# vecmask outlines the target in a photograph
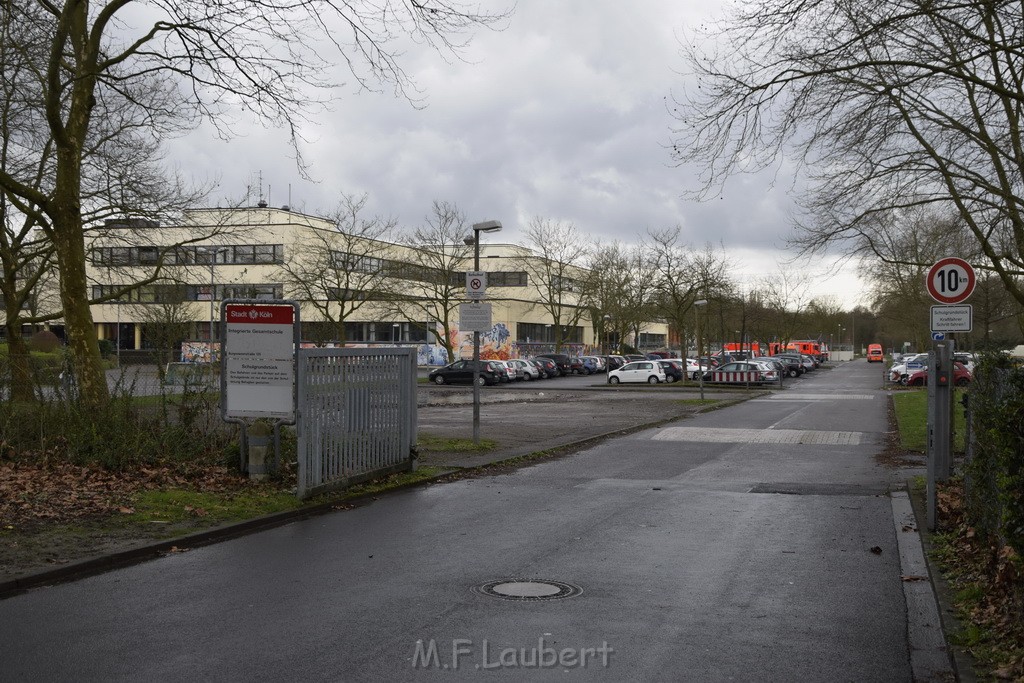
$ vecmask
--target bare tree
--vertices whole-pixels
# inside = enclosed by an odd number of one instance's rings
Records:
[[[1021,135],[1024,89],[1020,50],[1024,35],[1019,3],[1006,0],[980,1],[757,0],[738,4],[704,40],[687,41],[682,52],[698,84],[677,101],[678,137],[673,150],[676,161],[703,165],[704,192],[718,186],[729,174],[772,165],[783,159],[798,165],[798,183],[806,182],[804,212],[794,243],[810,254],[838,246],[850,254],[882,255],[876,251],[885,225],[903,221],[909,208],[928,206],[955,214],[981,254],[975,265],[993,271],[1016,300],[1024,304],[1024,183],[1024,142]]]
[[[581,295],[581,305],[586,308],[596,335],[602,347],[612,340],[614,332],[614,340],[620,340],[630,325],[626,301],[632,275],[631,260],[628,248],[616,241],[608,244],[597,244],[589,251]],[[611,350],[602,348],[603,352]]]
[[[677,226],[671,229],[649,231],[648,236],[655,253],[654,304],[658,315],[662,318],[681,336],[684,356],[686,345],[686,331],[694,318],[691,311],[695,301],[706,299],[708,291],[719,290],[727,285],[728,261],[723,252],[717,252],[709,245],[699,252],[682,242],[681,228]]]
[[[760,277],[755,284],[761,302],[778,316],[775,327],[778,331],[779,341],[786,343],[803,332],[802,326],[805,312],[812,298],[811,281],[810,276],[805,272],[783,267],[779,267],[776,273]]]
[[[158,359],[158,372],[163,379],[166,364],[175,360],[175,352],[179,349],[182,342],[188,339],[194,325],[191,305],[184,300],[183,291],[185,287],[181,286],[177,288],[169,287],[163,290],[164,294],[159,300],[149,303],[133,303],[128,305],[133,312],[133,318],[143,323],[147,340],[152,346]]]
[[[379,310],[390,304],[395,290],[391,262],[387,257],[391,253],[396,219],[377,216],[362,217],[368,197],[344,195],[335,211],[328,217],[337,227],[332,232],[311,228],[296,243],[289,259],[280,266],[278,277],[288,290],[333,327],[333,338],[344,345],[346,341],[345,322],[361,310]]]
[[[412,86],[399,61],[401,33],[448,53],[458,53],[470,28],[492,24],[505,15],[475,12],[453,1],[396,3],[391,1],[334,3],[327,0],[213,3],[202,0],[154,0],[140,14],[129,0],[54,3],[43,0],[4,3],[2,20],[25,28],[4,49],[24,55],[30,68],[18,72],[17,93],[30,104],[36,126],[25,128],[17,143],[24,163],[0,170],[0,187],[18,201],[19,211],[39,213],[52,240],[60,273],[64,319],[82,398],[88,404],[104,404],[109,398],[87,296],[85,231],[89,197],[82,190],[91,168],[86,159],[125,155],[125,149],[159,147],[165,139],[205,120],[211,122],[223,137],[231,137],[235,111],[246,110],[264,121],[287,129],[297,144],[305,114],[320,103],[317,93],[330,86],[328,62],[315,48],[326,44],[336,51],[361,86],[389,83],[404,95]],[[43,50],[21,50],[28,43],[43,45]]]
[[[537,304],[551,317],[555,341],[555,350],[559,350],[571,340],[571,330],[577,326],[587,312],[585,297],[581,295],[585,286],[587,276],[582,267],[586,257],[585,240],[574,224],[535,217],[524,231],[526,247],[534,253],[518,257],[517,262],[519,267],[526,272],[531,286],[535,287],[538,294]]]
[[[457,330],[458,309],[465,297],[465,276],[467,261],[472,258],[472,248],[464,240],[473,234],[465,216],[454,203],[435,201],[425,225],[414,229],[405,236],[403,241],[410,249],[404,278],[409,286],[404,296],[395,298],[395,310],[411,320],[423,320],[427,325],[428,330],[445,349],[449,363],[454,360],[454,337]]]

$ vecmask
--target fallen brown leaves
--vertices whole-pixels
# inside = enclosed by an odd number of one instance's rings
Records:
[[[41,525],[63,523],[104,516],[132,514],[131,497],[134,492],[173,487],[187,487],[207,491],[221,492],[237,490],[246,485],[247,481],[223,467],[192,465],[186,467],[150,466],[127,472],[113,472],[98,468],[53,461],[43,464],[14,461],[0,461],[0,529],[26,531]],[[196,514],[201,516],[205,512],[197,509]]]
[[[979,658],[979,662],[995,679],[1024,681],[1024,583],[1021,570],[1022,562],[1010,546],[997,547],[984,541],[966,521],[963,508],[963,494],[960,481],[940,486],[937,492],[937,508],[944,527],[953,531],[945,535],[945,542],[951,547],[942,554],[942,570],[956,591],[966,591],[977,598],[960,604],[961,618],[984,630],[988,635],[980,647],[968,645],[968,649]]]

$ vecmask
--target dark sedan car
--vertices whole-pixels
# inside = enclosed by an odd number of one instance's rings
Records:
[[[567,376],[572,374],[572,370],[570,357],[566,354],[556,353],[546,353],[544,354],[539,354],[536,358],[547,358],[553,361],[556,365],[558,369],[558,373],[563,376]]]
[[[673,359],[668,359],[659,361],[666,375],[666,382],[670,383],[683,380],[685,375],[685,370],[681,360]]]
[[[768,359],[774,360],[782,365],[787,376],[795,378],[803,374],[805,371],[799,359],[789,356],[778,355],[766,357]]]
[[[448,365],[431,371],[428,376],[430,382],[440,385],[451,383],[473,383],[474,369],[474,360],[459,360]],[[501,381],[502,376],[507,376],[506,369],[498,367],[496,363],[489,361],[479,361],[479,385],[494,385]]]

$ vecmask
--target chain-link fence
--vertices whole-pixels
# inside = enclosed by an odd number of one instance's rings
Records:
[[[977,365],[967,404],[970,432],[964,475],[967,519],[978,535],[995,546],[1009,545],[1019,555],[1024,554],[1024,368],[1016,367],[1004,355],[984,356]]]

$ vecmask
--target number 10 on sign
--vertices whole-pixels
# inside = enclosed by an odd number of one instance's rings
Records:
[[[954,257],[948,257],[939,260],[930,268],[926,277],[926,287],[932,298],[943,304],[955,304],[965,301],[973,292],[976,282],[975,274],[972,266],[962,259]]]

